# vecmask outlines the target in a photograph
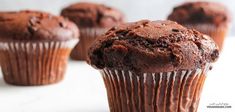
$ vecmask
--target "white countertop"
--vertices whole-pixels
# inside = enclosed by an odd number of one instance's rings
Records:
[[[1,73],[0,75],[0,112],[108,112],[108,104],[106,96],[106,91],[101,76],[98,71],[92,68],[84,62],[69,61],[69,65],[67,71],[65,79],[60,83],[47,86],[31,87],[27,87],[13,86],[5,84],[3,80]],[[198,112],[235,112],[235,93],[234,89],[235,81],[235,74],[233,70],[235,67],[235,38],[227,38],[224,48],[224,50],[220,56],[220,58],[213,68],[208,74],[206,82],[204,86],[200,104]],[[226,103],[233,108],[222,109],[214,108],[216,109],[206,108],[212,103]]]

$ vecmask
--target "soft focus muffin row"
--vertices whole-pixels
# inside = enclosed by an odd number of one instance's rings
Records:
[[[89,3],[84,2],[71,5],[63,9],[61,13],[64,17],[52,15],[45,12],[33,11],[5,12],[0,12],[0,62],[2,69],[4,79],[8,84],[32,86],[33,85],[44,85],[58,82],[63,79],[67,64],[67,60],[70,54],[72,59],[79,60],[86,60],[92,66],[101,72],[106,88],[111,112],[148,112],[152,111],[167,112],[196,112],[199,103],[201,91],[208,71],[212,68],[212,64],[219,58],[219,49],[222,49],[224,38],[231,20],[226,8],[218,3],[200,2],[192,2],[183,4],[175,8],[168,18],[170,20],[158,20],[156,21],[144,20],[128,23],[124,23],[124,16],[119,10],[99,4]]]

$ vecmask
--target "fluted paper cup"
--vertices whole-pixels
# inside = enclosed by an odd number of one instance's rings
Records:
[[[186,27],[195,29],[202,33],[209,35],[215,42],[218,45],[220,52],[223,48],[224,41],[229,29],[229,25],[223,25],[217,26],[209,24],[185,24]]]
[[[185,70],[174,71],[170,72],[150,73],[136,74],[133,72],[124,70],[120,70],[104,69],[100,71],[103,77],[104,82],[106,87],[109,105],[111,112],[196,112],[197,110],[200,98],[200,94],[206,77],[206,73],[209,67],[208,63],[205,69]]]
[[[72,49],[78,41],[79,40],[69,40],[67,41],[53,41],[47,42],[42,41],[36,42],[29,41],[21,42],[23,41],[0,42],[0,62],[4,79],[7,83],[15,85],[23,85],[27,86],[34,85],[42,85],[54,83],[58,82],[63,79],[67,64],[67,60]]]
[[[97,37],[101,36],[104,32],[108,30],[109,29],[103,28],[81,28],[80,31],[80,40],[79,42],[72,51],[70,56],[71,56],[72,59],[77,60],[86,60],[87,58],[88,50],[90,46]]]

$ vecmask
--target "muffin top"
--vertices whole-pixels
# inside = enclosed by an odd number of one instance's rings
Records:
[[[101,4],[89,3],[84,2],[80,2],[80,3],[73,4],[62,10],[61,15],[68,18],[72,21],[76,23],[78,26],[79,27],[97,27],[106,28],[111,27],[115,25],[123,22],[123,18],[124,18],[123,14],[118,10]]]
[[[198,32],[194,30],[188,29],[180,25],[175,22],[169,21],[155,21],[143,20],[137,22],[124,24],[114,27],[107,32],[100,38],[93,43],[89,50],[89,56],[88,63],[94,67],[98,69],[102,69],[106,68],[113,69],[126,70],[130,70],[134,72],[142,73],[147,72],[147,73],[160,72],[167,72],[177,70],[199,69],[205,67],[206,64],[216,61],[219,55],[219,52],[217,47],[213,40],[209,37]]]
[[[0,12],[0,39],[3,40],[67,40],[75,38],[78,38],[78,29],[74,23],[70,22],[62,17],[55,16],[44,12],[23,10],[25,11],[13,12]]]
[[[181,24],[189,24],[206,23],[213,24],[218,26],[219,25],[227,24],[231,19],[228,9],[223,5],[219,3],[211,2],[187,2],[183,4],[174,8],[173,11],[168,17],[169,20],[175,21]]]

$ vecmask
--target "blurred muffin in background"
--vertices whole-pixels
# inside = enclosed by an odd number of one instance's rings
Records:
[[[189,28],[193,28],[212,37],[214,41],[218,44],[220,51],[222,50],[224,41],[225,38],[229,28],[229,24],[231,20],[231,17],[229,12],[227,8],[223,5],[219,3],[211,2],[188,2],[174,8],[172,12],[168,17],[169,20],[175,21]]]
[[[73,23],[67,20],[62,17],[52,15],[44,12],[34,11],[21,11],[17,12],[1,12],[0,15],[0,62],[3,74],[3,77],[6,82],[10,84],[19,85],[29,86],[36,85],[43,85],[55,83],[60,81],[63,79],[67,64],[67,60],[71,51],[73,47],[77,44],[79,35],[77,26]]]
[[[80,41],[72,51],[71,56],[72,59],[79,60],[86,60],[87,56],[87,50],[91,43],[99,36],[104,33],[107,29],[123,22],[124,20],[124,15],[118,10],[114,8],[110,7],[101,4],[91,3],[82,2],[74,4],[73,4],[67,7],[62,10],[61,15],[67,18],[72,21],[79,27],[81,36],[80,37]]]

